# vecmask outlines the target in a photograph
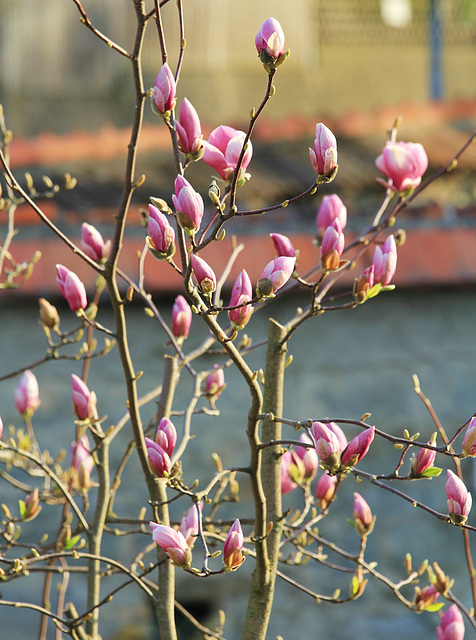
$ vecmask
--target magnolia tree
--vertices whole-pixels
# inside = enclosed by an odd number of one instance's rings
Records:
[[[15,208],[27,202],[46,226],[97,274],[96,290],[88,295],[80,278],[65,264],[57,264],[56,283],[77,319],[76,329],[63,332],[56,307],[40,298],[40,320],[48,343],[44,362],[62,356],[71,363],[73,445],[69,456],[52,458],[34,424],[41,396],[32,366],[11,373],[18,378],[14,399],[20,418],[4,430],[0,445],[3,483],[10,483],[19,496],[3,508],[0,532],[1,605],[37,612],[40,640],[49,637],[97,640],[112,596],[119,589],[140,589],[153,605],[161,640],[177,639],[175,612],[178,607],[206,638],[264,639],[268,629],[277,577],[295,586],[302,597],[337,604],[363,598],[369,579],[389,588],[405,608],[434,617],[434,636],[441,640],[459,640],[475,629],[476,583],[470,545],[473,528],[467,522],[472,500],[463,480],[462,459],[476,455],[476,417],[461,416],[461,425],[446,433],[415,379],[415,390],[431,411],[436,430],[428,442],[406,432],[397,437],[369,423],[370,414],[349,419],[313,417],[287,416],[283,407],[283,389],[290,339],[305,322],[332,309],[352,309],[391,289],[403,233],[389,234],[398,214],[437,178],[452,168],[473,137],[434,175],[422,183],[429,160],[420,143],[397,142],[397,125],[376,162],[383,201],[372,222],[354,241],[345,243],[346,208],[339,196],[328,192],[338,170],[337,139],[323,123],[317,124],[309,156],[316,178],[304,192],[289,200],[254,211],[239,209],[237,197],[250,178],[253,127],[274,94],[278,70],[289,55],[279,21],[271,17],[259,27],[255,42],[266,88],[259,109],[252,110],[246,132],[221,124],[204,141],[199,116],[192,103],[178,92],[180,70],[185,59],[182,2],[177,3],[181,42],[178,63],[170,69],[161,12],[176,10],[165,0],[148,8],[143,0],[133,0],[138,27],[133,51],[127,51],[96,29],[78,0],[73,0],[84,26],[130,64],[136,99],[121,203],[116,215],[113,237],[106,242],[94,226],[82,224],[80,244],[65,236],[42,211],[42,197],[52,197],[59,187],[50,182],[44,192],[37,191],[29,177],[23,188],[8,164],[11,135],[2,119],[3,210],[10,220],[0,253],[4,288],[15,288],[28,276],[38,255],[28,264],[14,263]],[[412,566],[410,545],[397,581],[381,573],[371,560],[371,534],[379,528],[365,494],[370,483],[428,512],[429,528],[434,518],[461,530],[471,589],[464,603],[452,593],[453,580],[437,563]],[[276,254],[255,283],[243,269],[226,295],[222,291],[239,249],[231,250],[226,272],[216,275],[207,260],[207,247],[223,239],[227,222],[236,217],[268,214],[271,226],[273,212],[306,197],[315,197],[317,233],[309,229],[309,241],[316,243],[316,266],[307,273],[299,273],[298,253],[287,236],[270,233]],[[118,268],[132,195],[146,180],[134,173],[144,108],[150,105],[170,134],[170,149],[177,176],[169,192],[150,198],[143,251],[138,257],[138,278]],[[243,447],[248,449],[248,465],[226,468],[215,454],[205,483],[196,483],[180,460],[190,444],[196,415],[206,413],[211,423],[226,399],[224,370],[235,366],[249,391],[242,398]],[[207,628],[180,605],[185,594],[175,590],[176,572],[185,572],[187,580],[233,581],[245,560],[252,565],[248,605],[241,628],[228,629],[222,613],[217,627]],[[142,304],[168,346],[161,387],[141,395],[128,336],[127,309],[132,299]],[[124,415],[106,430],[100,409],[101,400],[88,385],[88,374],[97,358],[117,348],[123,368]],[[281,325],[270,317],[266,356],[259,371],[249,368],[250,339],[240,333],[256,312],[273,314],[274,301],[299,288],[307,298],[307,305]],[[144,285],[147,252],[166,263],[183,278],[182,292],[174,302],[170,327]],[[320,534],[319,524],[333,515],[336,498],[353,491],[353,535],[346,550]],[[135,459],[139,463],[143,482],[140,518],[114,514],[113,506],[125,468]],[[319,594],[288,575],[287,566],[312,562],[343,573],[343,590]],[[140,54],[146,28],[155,22],[163,62],[152,90],[144,88]],[[437,456],[446,476],[446,496],[437,484],[441,513],[413,498],[405,481],[431,481],[443,471],[435,463]],[[110,554],[108,535],[138,535],[144,546],[132,563]],[[7,600],[10,581],[28,581],[33,572],[45,576],[40,596],[22,601]],[[41,509],[57,514],[57,535],[48,537],[25,532],[22,524],[37,517]],[[245,520],[223,518],[221,507],[236,498],[237,480],[250,488]],[[207,164],[213,177],[206,200],[184,175],[193,161]],[[374,469],[361,462],[371,448],[388,446],[401,450],[396,467],[382,470],[381,455],[373,456]],[[182,377],[192,377],[194,389],[185,408],[175,406],[174,395]],[[354,290],[334,292],[344,274],[355,267],[358,258],[368,266],[355,276]],[[87,602],[70,602],[71,586],[78,575],[87,575]],[[203,324],[205,338],[197,349],[186,350],[191,322]],[[291,514],[282,508],[282,494],[300,492],[302,508]],[[100,295],[113,307],[113,327],[101,324]],[[212,352],[219,362],[211,369],[200,370],[200,357]],[[182,507],[182,521],[170,521],[169,506],[178,499]],[[120,454],[119,432],[129,429],[131,441]],[[107,586],[110,574],[122,577],[118,589]],[[65,188],[74,188],[74,179],[67,174]],[[60,405],[55,409],[65,416],[71,409]],[[121,463],[111,465],[111,451]],[[361,481],[355,493],[353,477]]]

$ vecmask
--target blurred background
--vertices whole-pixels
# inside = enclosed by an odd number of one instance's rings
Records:
[[[268,78],[257,58],[253,40],[260,24],[271,15],[281,22],[291,54],[274,81],[277,89],[255,131],[251,179],[238,193],[238,208],[257,208],[284,200],[306,189],[315,178],[308,156],[316,123],[322,121],[338,136],[340,169],[336,180],[313,197],[270,215],[232,221],[227,231],[246,243],[231,277],[245,267],[255,279],[274,254],[268,232],[286,233],[300,251],[303,272],[316,263],[315,216],[323,194],[338,193],[348,208],[348,238],[370,224],[384,195],[374,163],[397,116],[403,116],[398,139],[423,143],[430,161],[427,176],[444,166],[476,128],[476,0],[249,0],[184,0],[186,48],[177,101],[187,96],[199,113],[205,138],[220,123],[246,130],[250,108],[260,105]],[[428,440],[435,427],[414,394],[411,375],[417,373],[449,433],[475,412],[476,230],[476,145],[462,156],[457,169],[432,185],[396,222],[407,232],[407,242],[399,251],[395,293],[382,295],[351,313],[327,314],[306,325],[289,346],[294,355],[284,413],[292,418],[359,417],[368,410],[375,424],[397,435],[405,428]],[[130,65],[82,26],[73,0],[0,0],[0,98],[8,128],[12,129],[11,166],[22,184],[28,171],[40,192],[44,174],[62,185],[64,171],[78,178],[78,186],[40,204],[57,226],[78,241],[82,221],[90,222],[109,238],[118,205],[134,106]],[[33,364],[47,349],[37,319],[37,297],[44,296],[59,306],[64,327],[75,322],[57,297],[54,265],[59,261],[78,272],[90,287],[95,279],[23,205],[15,215],[19,231],[10,249],[15,262],[28,261],[38,248],[43,253],[30,278],[19,291],[1,291],[0,413],[6,425],[19,425],[12,398],[17,379],[7,377],[11,370]],[[357,550],[357,538],[345,521],[351,515],[352,489],[363,493],[379,519],[368,552],[393,578],[404,577],[403,554],[412,547],[416,561],[442,559],[442,550],[455,549],[441,565],[456,578],[455,593],[470,607],[470,590],[458,531],[435,522],[399,500],[354,483],[336,504],[337,516],[322,532]],[[296,638],[297,615],[302,638],[321,628],[323,637],[400,640],[404,637],[434,637],[436,615],[414,616],[374,585],[358,603],[335,608],[304,599],[286,585],[280,585],[270,637]],[[134,194],[121,265],[131,273],[137,273],[136,252],[145,242],[140,212],[152,194],[170,201],[175,171],[166,128],[147,105],[137,171],[146,175],[146,183]],[[199,417],[194,425],[196,435],[184,462],[191,479],[211,473],[209,451],[217,450],[226,464],[235,464],[235,453],[246,461],[242,409],[245,390],[238,377],[227,371],[228,385],[219,402],[221,415],[216,424]],[[77,365],[67,361],[35,369],[43,401],[35,419],[38,439],[54,453],[69,448],[73,432],[69,377]],[[249,560],[239,573],[202,582],[180,575],[178,599],[212,625],[218,606],[228,610],[225,638],[239,639]],[[146,373],[140,381],[142,394],[159,383],[166,345],[140,307],[128,309],[135,368]],[[150,613],[140,595],[127,590],[105,609],[103,638],[153,638]],[[84,0],[83,5],[93,25],[129,52],[134,45],[135,17],[131,0]],[[98,394],[101,411],[112,424],[122,415],[122,381],[117,354],[113,352],[93,365],[88,383]],[[147,283],[167,317],[180,283],[165,265],[147,258]],[[124,517],[146,502],[135,460],[131,461],[117,510]],[[161,63],[155,25],[150,21],[143,56],[145,87],[152,87]],[[412,483],[408,493],[445,512],[444,477],[429,483]],[[12,622],[10,640],[18,640],[37,623],[37,615],[0,608],[0,621]],[[177,63],[179,41],[175,2],[168,2],[163,12],[171,68]],[[301,574],[308,587],[330,592],[347,584],[312,564]],[[199,161],[188,168],[187,177],[206,200],[211,169]],[[384,473],[395,463],[395,450],[372,454],[362,467]],[[208,249],[205,257],[218,273],[228,258],[231,246],[226,241]],[[283,323],[307,300],[294,297],[268,308]],[[248,332],[256,341],[266,337],[265,313],[257,313]],[[109,543],[131,558],[143,542],[124,538]],[[3,586],[3,598],[20,599],[28,582],[18,581]],[[195,320],[189,346],[196,346],[207,334]],[[246,517],[247,486],[243,481],[243,500],[229,512]],[[184,408],[191,381],[185,378],[175,408]],[[50,526],[44,509],[43,520],[32,522],[31,535]],[[7,231],[7,213],[0,212],[0,246]],[[98,320],[109,327],[113,320],[106,306]],[[250,357],[251,367],[263,366],[261,350]],[[472,459],[465,462],[468,484],[472,483]],[[289,495],[284,505],[299,506],[299,496]],[[183,630],[182,640],[195,640],[191,630]],[[179,519],[185,506],[178,505],[173,516]],[[2,502],[10,494],[2,481]]]

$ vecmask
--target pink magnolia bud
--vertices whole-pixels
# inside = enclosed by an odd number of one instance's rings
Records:
[[[162,259],[170,258],[175,252],[174,239],[175,241],[175,233],[166,216],[155,206],[149,204],[148,209],[149,213],[147,229],[149,235],[146,239],[147,246],[155,258]]]
[[[291,242],[288,237],[281,234],[271,233],[270,236],[273,242],[276,251],[278,255],[278,257],[285,256],[293,258],[296,257],[296,252]]]
[[[41,509],[39,498],[39,491],[37,487],[26,497],[24,504],[24,509],[22,512],[22,521],[29,521],[35,518],[39,513]]]
[[[370,427],[359,434],[359,435],[352,439],[342,453],[341,460],[342,465],[346,467],[351,467],[356,465],[366,454],[374,437],[375,431],[375,427]]]
[[[208,140],[203,142],[204,150],[203,158],[204,162],[217,171],[221,178],[226,181],[231,181],[241,153],[246,135],[244,132],[225,125],[221,125],[212,131]],[[245,173],[248,166],[251,160],[253,151],[251,142],[249,139],[240,168],[240,174],[239,178],[249,178],[249,174]]]
[[[294,450],[290,449],[285,452],[281,457],[281,494],[283,495],[294,489],[298,486],[298,483],[304,480],[305,472],[304,464],[298,455]]]
[[[378,179],[385,187],[397,192],[404,191],[411,188],[415,188],[420,184],[422,175],[424,174],[428,166],[428,157],[422,145],[418,143],[414,143],[396,142],[388,141],[385,146],[381,155],[377,158],[375,163],[379,171],[385,174],[389,180],[388,182]]]
[[[416,595],[414,607],[417,612],[421,612],[425,610],[432,605],[433,605],[439,596],[439,592],[437,590],[434,585],[427,585],[421,590],[417,587],[415,588],[416,592]]]
[[[174,564],[187,570],[191,565],[191,552],[186,540],[181,532],[174,529],[168,526],[150,522],[150,525],[154,542],[160,546],[163,550],[172,560]]]
[[[145,441],[147,449],[148,460],[150,469],[155,476],[159,478],[167,477],[169,475],[171,467],[170,458],[168,454],[154,441],[146,437]]]
[[[340,257],[343,251],[345,244],[345,238],[338,219],[335,219],[331,225],[326,230],[322,239],[321,248],[321,265],[324,270],[329,271],[338,269],[340,265]]]
[[[243,535],[241,525],[239,519],[236,519],[234,523],[230,528],[224,544],[223,557],[223,561],[226,567],[227,567],[231,570],[235,570],[243,563],[244,559],[242,551],[243,547]]]
[[[244,269],[235,281],[231,294],[229,307],[231,307],[240,305],[246,302],[250,302],[253,297],[252,287],[250,279],[246,271]],[[233,326],[237,330],[241,330],[248,322],[252,313],[252,305],[249,304],[240,308],[231,310],[228,312],[229,318]]]
[[[316,450],[320,459],[334,471],[340,466],[340,453],[347,445],[347,441],[341,429],[334,423],[328,424],[316,421],[312,425],[312,430],[316,443]]]
[[[175,181],[175,193],[172,197],[173,202],[177,215],[177,219],[179,223],[189,235],[193,235],[198,229],[201,223],[204,211],[204,204],[201,195],[193,189],[192,185],[182,176],[178,175]]]
[[[342,230],[345,228],[347,220],[347,210],[339,196],[334,194],[324,196],[317,213],[316,219],[317,235],[320,242],[326,230],[337,219],[339,222]]]
[[[178,339],[186,339],[188,336],[192,320],[192,311],[190,306],[186,300],[181,294],[175,300],[172,310],[172,334]]]
[[[88,477],[91,473],[94,465],[94,460],[91,454],[91,448],[89,440],[86,434],[83,434],[79,440],[72,442],[71,447],[69,463],[70,467],[79,472],[82,466],[87,473]]]
[[[208,396],[212,396],[215,400],[220,396],[225,387],[226,387],[224,374],[223,369],[219,368],[217,364],[214,365],[214,370],[209,374],[205,380],[205,391]]]
[[[462,449],[464,456],[476,457],[476,417],[472,417],[467,427],[463,441],[462,445]]]
[[[296,446],[296,454],[301,460],[304,466],[304,478],[307,480],[312,480],[316,475],[319,464],[319,458],[311,439],[307,434],[304,433],[300,435],[299,441],[306,445],[310,445],[308,448],[300,446]]]
[[[258,281],[256,290],[257,296],[261,298],[272,297],[276,291],[280,289],[289,279],[294,271],[295,261],[295,257],[281,256],[267,264]]]
[[[451,520],[457,524],[462,524],[466,521],[472,505],[472,498],[465,485],[461,479],[455,474],[451,470],[447,470],[447,474],[446,489],[448,510]]]
[[[356,301],[360,303],[365,302],[369,294],[370,290],[374,284],[374,274],[375,268],[373,264],[371,266],[366,268],[363,272],[360,277],[355,279],[354,288],[354,294]]]
[[[73,408],[75,414],[79,420],[85,420],[93,418],[95,413],[97,399],[95,392],[91,392],[85,383],[76,375],[72,374],[71,378],[72,386]]]
[[[99,231],[93,226],[87,223],[83,223],[81,229],[82,238],[81,242],[81,246],[85,254],[95,261],[100,262],[104,259],[107,258],[110,250],[111,241],[109,240],[105,243]]]
[[[381,249],[380,246],[376,246],[373,259],[374,273],[374,280],[375,284],[380,283],[384,286],[387,286],[391,281],[396,269],[397,259],[397,250],[394,236],[390,235],[386,240]]]
[[[209,295],[215,291],[216,287],[216,278],[215,274],[209,265],[202,258],[192,253],[190,258],[192,270],[196,280],[198,289],[205,294]]]
[[[76,312],[87,307],[87,298],[84,285],[77,275],[62,265],[58,264],[56,265],[57,275],[56,280],[60,291],[67,301],[72,311]]]
[[[320,477],[316,486],[315,493],[316,499],[320,501],[320,505],[322,509],[326,509],[330,503],[335,494],[337,480],[337,476],[330,476],[327,469]]]
[[[167,63],[165,63],[161,68],[156,79],[152,94],[152,101],[158,113],[162,115],[171,111],[175,107],[176,89],[176,83],[173,75]]]
[[[189,548],[193,548],[199,529],[199,518],[197,508],[195,504],[190,508],[180,522],[179,531],[183,536],[188,544]],[[200,510],[202,510],[203,505],[200,501],[199,506]]]
[[[177,440],[177,434],[176,429],[172,422],[167,418],[162,418],[157,428],[155,440],[156,444],[165,451],[171,459]]]
[[[186,97],[182,103],[180,111],[179,121],[175,121],[176,131],[177,131],[179,148],[189,159],[194,160],[200,159],[204,152],[202,141],[201,126],[197,112]]]
[[[354,492],[353,513],[354,521],[359,535],[365,535],[371,532],[373,528],[375,520],[369,506],[362,496],[356,492]]]
[[[317,123],[315,132],[314,149],[309,148],[310,159],[314,171],[320,176],[328,176],[337,168],[337,142],[333,133],[322,123]]]
[[[276,61],[284,51],[284,46],[285,38],[283,30],[280,24],[276,19],[271,17],[266,20],[261,26],[255,38],[255,43],[258,54],[263,62],[269,62],[268,56]],[[262,52],[268,55],[263,60]]]
[[[426,471],[433,466],[436,455],[436,451],[431,449],[420,448],[419,453],[412,459],[411,475],[415,477],[421,476]],[[436,438],[432,438],[428,443],[429,445],[434,446],[435,444]]]
[[[440,625],[436,630],[438,640],[464,640],[465,630],[463,618],[456,604],[452,604],[442,617]]]
[[[26,370],[21,376],[14,392],[14,400],[16,408],[21,415],[26,415],[31,416],[38,408],[40,404],[38,383],[36,377],[30,370]]]

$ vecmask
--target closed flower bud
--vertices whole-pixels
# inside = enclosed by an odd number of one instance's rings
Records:
[[[214,365],[214,370],[209,374],[205,380],[205,394],[209,397],[213,397],[215,400],[219,397],[226,386],[225,381],[223,369],[219,368],[217,364]]]
[[[177,440],[177,433],[174,424],[167,418],[162,418],[157,428],[155,441],[168,455],[171,459]]]
[[[380,283],[383,286],[387,286],[391,281],[396,269],[397,261],[397,250],[394,236],[390,235],[384,243],[382,247],[376,246],[373,259],[374,273],[374,284]]]
[[[235,281],[231,294],[229,307],[241,305],[252,300],[253,296],[251,281],[246,271],[244,269]],[[236,330],[241,330],[248,322],[252,313],[252,304],[248,304],[239,308],[230,310],[228,313],[230,321]]]
[[[300,482],[304,480],[305,474],[304,464],[298,455],[294,450],[291,449],[286,451],[281,457],[281,494],[283,495],[296,488]]]
[[[190,306],[186,300],[182,295],[178,295],[175,301],[172,310],[172,332],[176,339],[182,341],[188,337],[192,319],[192,311]]]
[[[293,258],[296,257],[296,252],[291,242],[287,236],[280,234],[275,233],[271,233],[270,236],[273,242],[275,249],[277,253],[278,257],[285,256]]]
[[[295,263],[295,257],[281,256],[268,263],[261,275],[257,285],[256,292],[259,298],[272,297],[276,291],[280,289],[289,279],[294,271]]]
[[[192,557],[191,552],[186,540],[181,532],[176,530],[169,526],[150,522],[150,525],[154,542],[160,546],[163,550],[172,560],[174,564],[185,569],[190,569]]]
[[[461,479],[450,470],[447,470],[446,490],[448,511],[451,519],[455,524],[462,524],[466,521],[472,506],[472,498],[465,485]]]
[[[330,470],[334,472],[340,467],[340,453],[347,445],[347,441],[341,429],[334,423],[324,423],[316,421],[312,425],[312,430],[316,443],[316,450],[319,457]]]
[[[223,561],[226,567],[227,567],[231,570],[235,570],[243,563],[244,559],[242,551],[243,547],[243,535],[240,522],[237,518],[234,523],[230,528],[224,544],[223,555]]]
[[[335,170],[337,166],[337,142],[333,133],[321,122],[316,125],[314,145],[313,149],[309,149],[310,158],[313,169],[320,176],[329,177]]]
[[[321,265],[324,270],[331,271],[338,269],[340,266],[340,257],[343,251],[345,244],[345,239],[338,219],[335,219],[331,225],[326,230],[323,237],[321,245]]]
[[[334,194],[324,196],[317,213],[316,220],[317,233],[318,241],[321,242],[326,229],[337,219],[342,230],[345,228],[347,221],[347,210],[339,196]]]
[[[462,445],[462,450],[465,457],[467,456],[476,457],[476,417],[472,417],[470,421],[466,429],[466,430]]]
[[[185,539],[189,548],[193,548],[195,542],[199,531],[199,517],[196,504],[193,504],[191,508],[187,512],[180,522],[179,531]],[[203,504],[201,501],[199,504],[200,511],[202,510]]]
[[[145,440],[150,471],[158,478],[168,477],[171,469],[171,464],[169,455],[154,441],[146,437]]]
[[[298,440],[305,445],[308,445],[307,448],[303,446],[296,446],[296,454],[301,460],[304,466],[304,480],[310,481],[315,477],[319,464],[319,458],[311,439],[308,435],[303,433]]]
[[[353,515],[357,531],[361,536],[369,534],[373,529],[375,521],[375,517],[373,517],[369,506],[362,496],[356,492],[354,492]]]
[[[37,410],[40,404],[38,381],[35,376],[30,370],[26,370],[21,376],[14,392],[14,400],[16,408],[21,415],[30,416]]]
[[[351,467],[357,464],[366,454],[373,440],[375,432],[375,427],[370,427],[359,434],[359,435],[352,439],[344,450],[341,455],[341,464],[346,467]]]
[[[90,477],[94,464],[94,460],[91,451],[89,440],[86,434],[83,434],[79,440],[72,442],[69,463],[71,468],[74,472],[73,476],[77,485],[81,489],[87,489],[91,486]]]
[[[34,519],[38,515],[41,510],[41,507],[39,503],[39,491],[36,487],[33,492],[28,495],[24,503],[24,513],[22,513],[22,521],[28,521]]]
[[[91,392],[85,383],[76,375],[73,373],[71,377],[72,387],[73,408],[75,414],[79,420],[87,420],[93,418],[95,414],[97,400],[95,392]]]
[[[67,301],[72,311],[76,312],[87,307],[87,298],[84,285],[76,274],[62,265],[58,264],[56,265],[57,275],[57,283],[60,291]]]
[[[429,585],[421,589],[415,586],[416,597],[415,595],[414,607],[415,611],[420,612],[424,611],[429,607],[434,604],[439,595],[439,593],[434,585]]]
[[[462,616],[456,604],[452,604],[443,616],[440,624],[437,628],[437,640],[464,640],[465,628]]]
[[[167,63],[165,63],[161,68],[157,76],[152,94],[152,103],[157,113],[161,115],[167,114],[175,107],[176,89],[176,83],[173,75]]]
[[[320,477],[316,486],[315,493],[315,497],[319,502],[322,509],[326,509],[330,503],[335,494],[337,480],[337,476],[330,476],[328,472],[324,470],[324,472]]]
[[[284,33],[280,24],[275,18],[268,18],[261,26],[255,38],[255,45],[260,59],[268,73],[283,63],[289,55],[289,51],[284,52],[284,48],[285,38]]]
[[[246,136],[244,132],[225,125],[221,125],[212,131],[208,140],[203,142],[204,150],[203,158],[204,162],[214,169],[224,181],[230,182],[232,180],[243,146]],[[253,151],[251,142],[249,139],[240,167],[240,174],[238,178],[238,186],[243,183],[245,179],[250,178],[249,174],[245,173],[248,166],[251,160]]]
[[[382,153],[376,160],[377,169],[387,176],[389,181],[379,180],[385,187],[397,192],[405,191],[409,189],[414,189],[420,184],[421,178],[425,172],[428,166],[428,157],[422,145],[418,143],[409,143],[388,141],[385,146]]]
[[[192,253],[190,260],[193,274],[196,280],[198,288],[203,294],[209,295],[215,291],[216,287],[216,278],[215,274],[209,265],[202,258]]]
[[[421,448],[418,453],[412,460],[411,473],[411,477],[418,477],[424,474],[429,468],[433,467],[436,455],[436,451],[431,449]],[[436,441],[436,434],[428,443],[429,445],[434,446]]]
[[[365,269],[360,277],[355,279],[354,287],[354,291],[353,291],[355,299],[359,303],[365,302],[374,284],[374,272],[375,268],[373,264]]]
[[[193,235],[198,229],[201,223],[204,211],[204,205],[203,200],[200,194],[194,190],[192,186],[186,179],[179,175],[175,181],[175,193],[172,197],[173,202],[177,215],[177,219],[179,223],[189,235]]]
[[[198,160],[203,156],[204,150],[202,142],[201,125],[197,112],[186,97],[182,103],[180,111],[179,121],[175,121],[179,147],[182,152],[191,160]]]
[[[46,327],[50,329],[57,330],[59,326],[60,320],[59,315],[56,308],[45,299],[40,297],[39,301],[40,311],[40,319],[42,324]]]
[[[107,258],[109,253],[111,244],[110,239],[105,243],[99,231],[93,226],[87,223],[83,223],[81,229],[82,240],[81,241],[81,246],[85,254],[92,259],[98,262],[100,262]]]
[[[166,216],[162,213],[154,206],[149,203],[149,214],[147,227],[148,235],[146,241],[150,252],[158,259],[166,259],[171,257],[175,252],[175,247],[174,243],[175,237],[175,233]]]

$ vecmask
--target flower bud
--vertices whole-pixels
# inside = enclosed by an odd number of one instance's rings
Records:
[[[192,319],[192,311],[190,306],[186,300],[182,295],[178,295],[175,301],[172,310],[172,332],[175,337],[178,340],[182,341],[188,337]]]
[[[172,560],[174,564],[185,569],[190,569],[192,557],[190,549],[182,533],[168,526],[151,522],[149,522],[152,532],[153,541],[160,546],[163,550]]]
[[[304,480],[310,481],[315,477],[319,464],[319,458],[315,448],[311,439],[307,434],[304,433],[300,435],[299,441],[308,446],[296,446],[296,453],[304,465]]]
[[[56,308],[45,299],[40,297],[39,301],[40,311],[40,319],[42,324],[46,327],[50,329],[57,330],[59,326],[60,320],[59,315]]]
[[[185,539],[189,548],[193,548],[199,529],[199,518],[197,508],[195,504],[190,508],[180,522],[179,531]],[[203,504],[201,501],[199,504],[200,511],[202,511]]]
[[[295,261],[295,257],[281,256],[267,264],[258,281],[256,290],[257,296],[261,298],[272,297],[276,291],[280,289],[289,279],[294,271]]]
[[[332,271],[338,269],[340,266],[340,257],[343,251],[345,244],[345,239],[338,219],[335,219],[331,225],[326,230],[323,237],[321,247],[321,266],[326,271]]]
[[[246,271],[244,269],[235,281],[231,294],[229,307],[232,307],[240,305],[251,301],[253,297],[252,287],[250,279]],[[228,311],[229,318],[235,330],[241,330],[248,322],[253,311],[251,303],[239,308]]]
[[[291,242],[287,236],[280,234],[275,233],[271,233],[270,236],[273,242],[275,249],[277,253],[278,257],[285,256],[293,258],[296,257],[296,252]]]
[[[384,186],[396,192],[400,192],[415,188],[421,183],[421,178],[425,172],[428,166],[428,157],[422,145],[418,143],[409,143],[388,141],[385,146],[381,154],[376,160],[377,169],[387,176],[388,181],[378,179]]]
[[[204,204],[201,195],[193,189],[192,185],[182,176],[178,175],[175,181],[175,193],[172,197],[177,216],[177,220],[184,229],[188,235],[193,235],[198,229],[201,223],[204,211]]]
[[[347,445],[347,441],[341,429],[334,423],[324,423],[316,421],[312,425],[312,430],[316,443],[316,450],[319,457],[331,471],[336,471],[340,466],[340,453]]]
[[[397,258],[397,250],[394,236],[390,234],[381,248],[377,245],[375,249],[373,260],[374,272],[374,284],[381,283],[382,286],[387,286],[390,282],[396,270]]]
[[[56,280],[60,291],[67,301],[72,311],[76,312],[87,307],[87,298],[84,285],[77,275],[62,265],[58,264],[56,265],[57,275]]]
[[[201,125],[197,112],[186,97],[182,103],[180,111],[179,121],[175,121],[175,125],[178,138],[179,149],[191,160],[198,160],[203,156],[204,150],[202,142]]]
[[[196,280],[198,288],[203,294],[209,295],[215,291],[216,287],[216,278],[215,274],[209,265],[202,258],[192,253],[190,258],[192,270]]]
[[[243,548],[243,535],[240,522],[237,518],[234,523],[230,528],[224,544],[223,557],[224,565],[231,570],[237,569],[244,561],[242,550]]]
[[[305,472],[304,464],[298,455],[293,449],[288,449],[281,457],[281,494],[283,495],[296,488],[300,482],[304,480]]]
[[[280,24],[275,18],[268,18],[261,26],[255,38],[255,45],[260,59],[267,72],[269,73],[284,62],[289,55],[289,51],[284,52],[284,46],[285,38],[284,33]]]
[[[461,614],[456,604],[452,604],[442,617],[440,625],[436,628],[437,634],[437,640],[464,640],[465,631],[464,622]]]
[[[219,368],[217,364],[214,365],[214,370],[209,374],[205,380],[205,392],[208,397],[213,397],[215,400],[219,397],[226,386],[223,369]]]
[[[92,259],[99,262],[107,258],[110,250],[111,241],[109,240],[105,243],[99,231],[93,226],[85,222],[81,226],[81,236],[82,234],[81,246],[85,254]]]
[[[476,417],[472,417],[470,421],[466,429],[466,430],[462,445],[462,449],[464,456],[476,457]]]
[[[465,485],[461,479],[450,470],[447,470],[446,490],[448,511],[451,519],[455,524],[462,524],[466,521],[472,505],[472,498]]]
[[[24,416],[31,416],[38,408],[40,404],[38,383],[36,377],[30,370],[26,370],[21,376],[14,393],[14,399],[15,405],[19,413]]]
[[[167,418],[162,418],[157,428],[155,441],[167,454],[171,459],[177,440],[177,433],[174,424]]]
[[[86,434],[83,434],[78,441],[72,442],[71,447],[69,465],[74,471],[73,478],[74,476],[80,489],[88,489],[90,486],[90,477],[94,464],[94,460],[91,454],[91,448],[89,440]]]
[[[345,228],[347,220],[347,210],[339,196],[334,194],[324,196],[318,210],[316,218],[317,236],[319,242],[321,242],[326,229],[337,219],[342,230]]]
[[[221,125],[212,131],[208,140],[203,142],[204,150],[203,158],[204,162],[217,171],[221,178],[225,181],[231,182],[241,153],[246,136],[245,132],[237,130],[231,127],[225,125]],[[250,177],[246,170],[251,160],[253,152],[251,141],[248,139],[247,147],[242,159],[238,181],[238,186]]]
[[[374,437],[375,431],[375,427],[370,427],[359,434],[359,435],[352,439],[344,450],[341,455],[341,462],[343,466],[348,467],[355,466],[366,454]]]
[[[152,99],[153,109],[162,116],[167,114],[175,107],[176,89],[176,83],[173,75],[167,63],[165,63],[161,68],[157,76],[152,93]]]
[[[363,303],[367,299],[368,295],[374,284],[374,272],[375,268],[373,264],[365,269],[360,277],[355,279],[354,286],[354,291],[353,291],[355,299],[358,303]]]
[[[309,148],[310,159],[314,171],[320,176],[329,177],[337,166],[337,142],[333,133],[322,123],[317,123],[315,132],[314,149]]]
[[[356,492],[354,492],[353,515],[356,528],[360,536],[368,535],[373,529],[375,521],[375,517],[373,517],[369,506],[362,496]]]
[[[315,490],[315,495],[316,499],[320,502],[320,506],[323,510],[327,508],[335,494],[337,480],[337,476],[330,476],[327,469],[320,477]]]
[[[418,477],[423,475],[425,471],[426,471],[433,466],[436,455],[436,451],[431,449],[421,448],[418,453],[412,460],[411,473],[411,477]],[[429,445],[434,446],[436,441],[436,434],[428,443]]]
[[[146,242],[150,252],[158,259],[166,259],[171,257],[175,252],[175,247],[174,243],[175,237],[175,233],[166,216],[162,213],[154,206],[149,204],[149,214],[147,227],[148,235]]]
[[[415,591],[416,595],[414,603],[414,608],[417,613],[421,612],[432,606],[435,602],[439,595],[439,593],[434,585],[426,585],[423,589],[419,589],[419,587],[415,587]]]
[[[73,408],[75,414],[79,420],[87,420],[93,418],[95,414],[97,400],[95,392],[91,392],[85,383],[76,375],[72,374],[71,378],[72,386]]]
[[[39,491],[36,487],[27,497],[24,503],[24,508],[20,501],[21,514],[23,521],[28,521],[34,519],[38,515],[41,510],[41,507],[39,501]]]
[[[146,437],[145,440],[150,471],[158,478],[168,477],[169,473],[170,475],[171,464],[169,455],[154,441]]]

